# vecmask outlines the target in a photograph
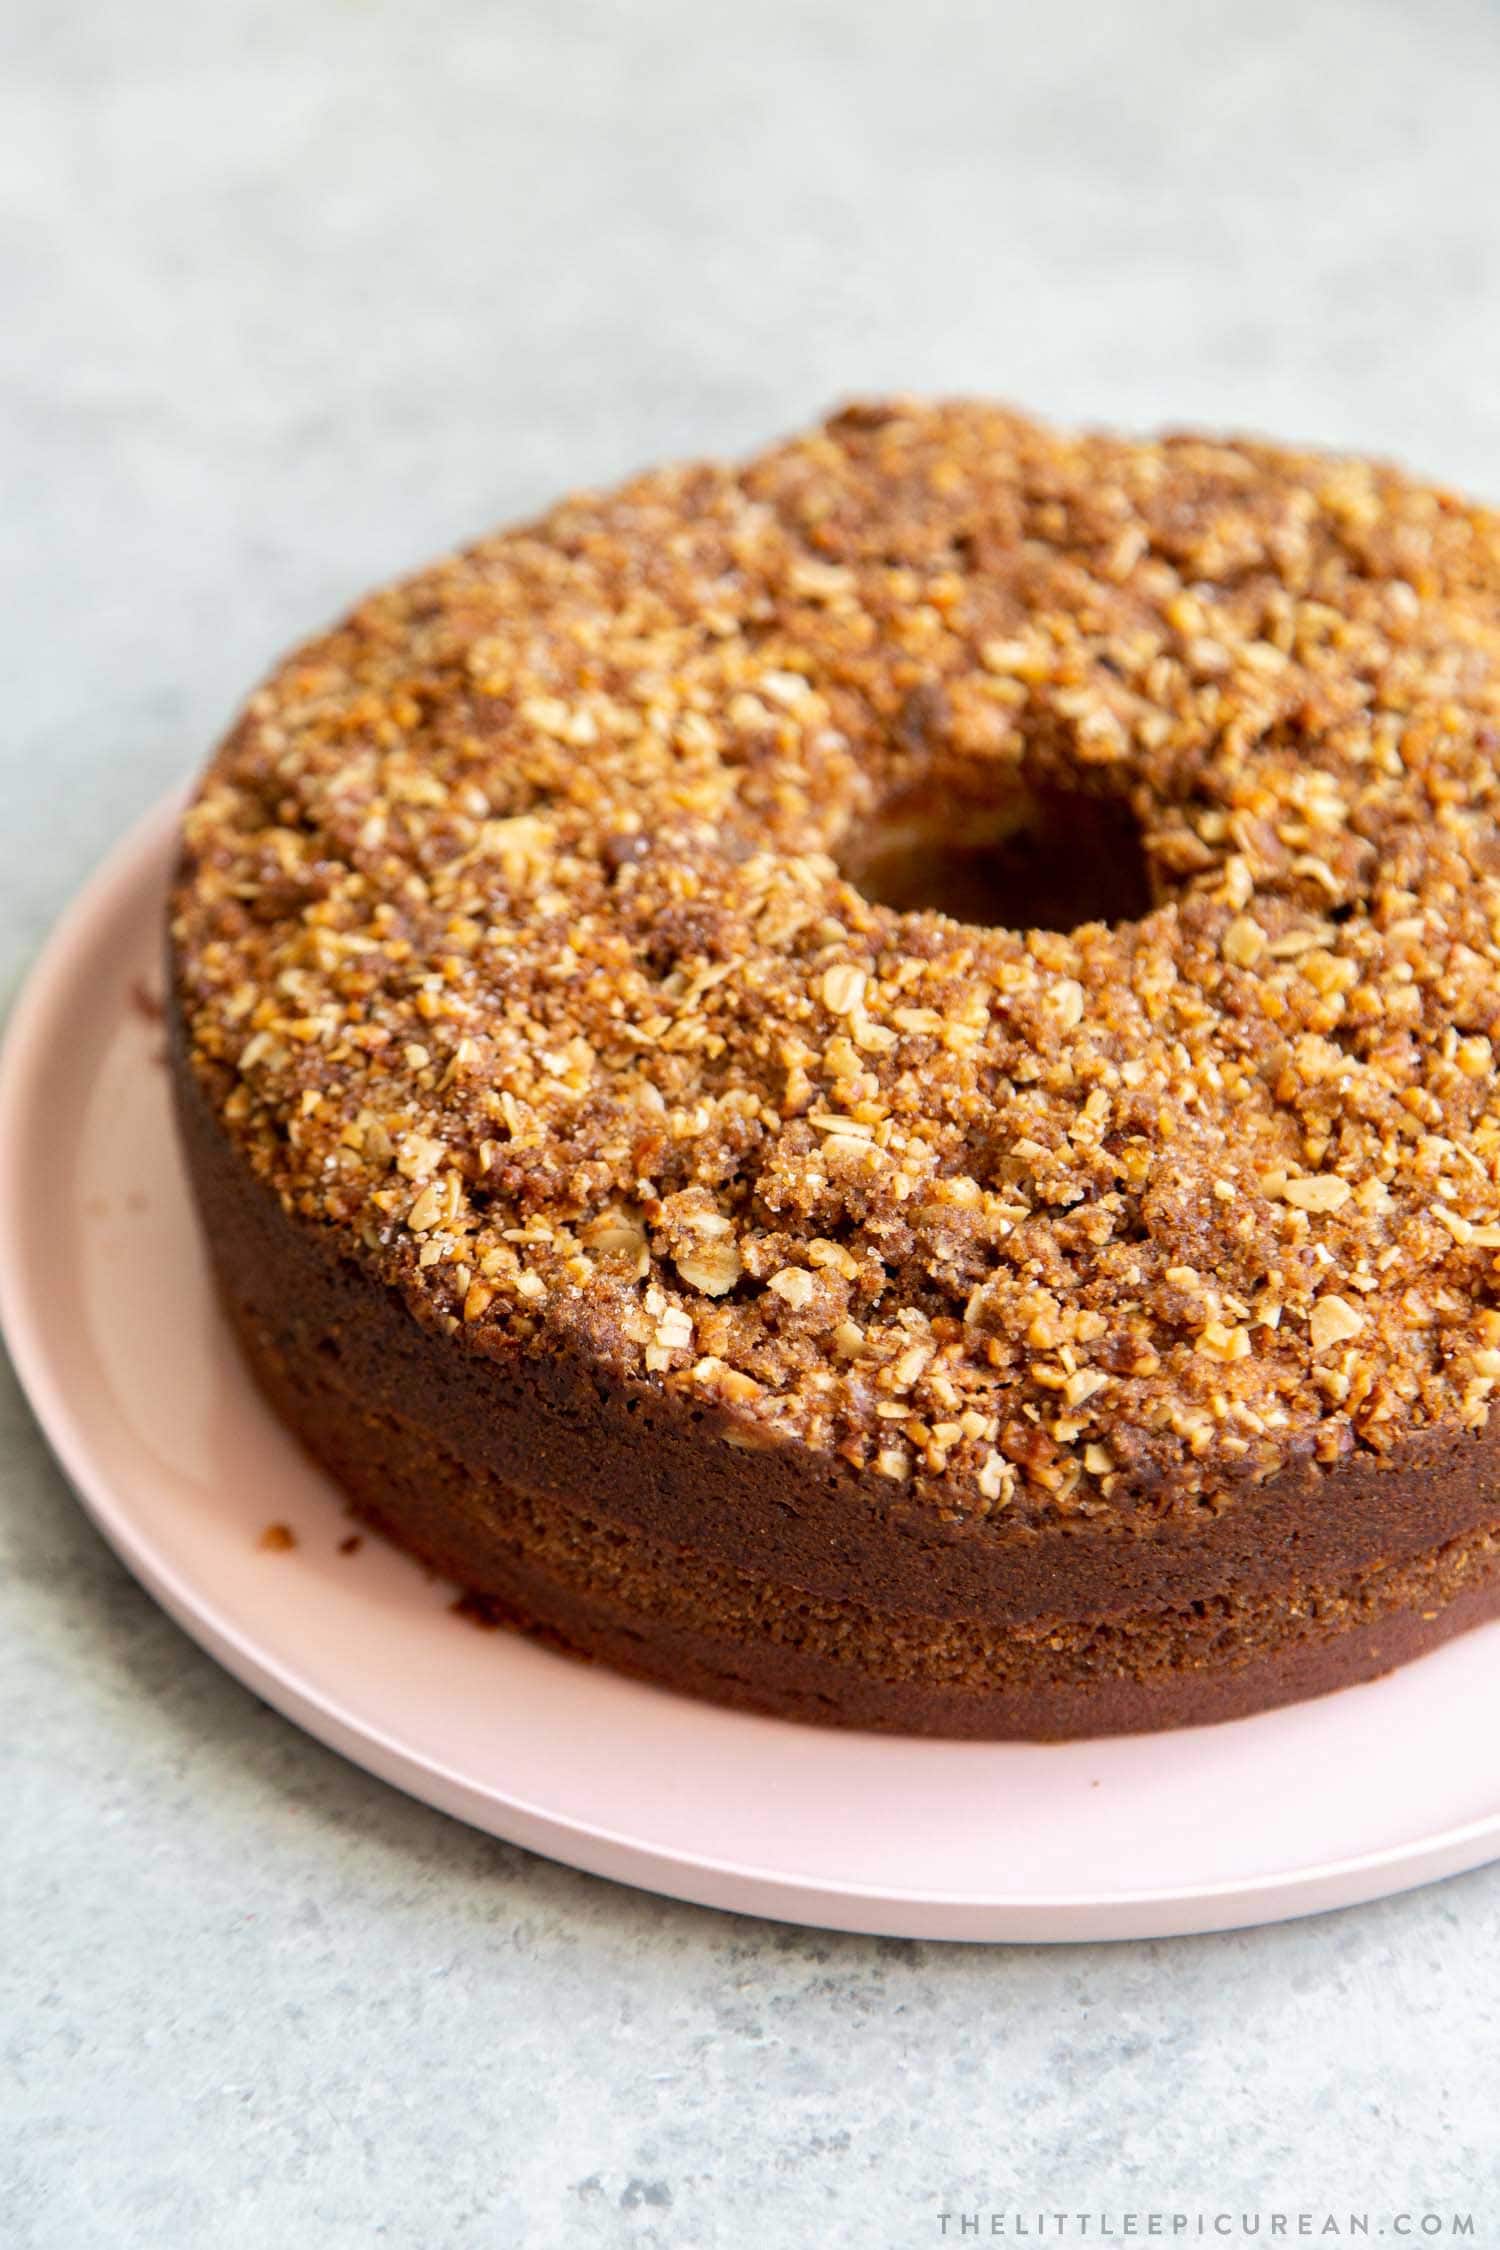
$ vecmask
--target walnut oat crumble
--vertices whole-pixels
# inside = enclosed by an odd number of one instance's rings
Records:
[[[746,1437],[793,1438],[903,1489],[944,1518],[1037,1521],[1224,1506],[1295,1458],[1382,1457],[1418,1429],[1485,1423],[1500,1372],[1500,781],[1500,518],[1377,466],[1246,443],[1063,436],[988,405],[861,405],[739,469],[695,464],[573,500],[379,595],[287,662],[253,699],[188,812],[174,923],[178,1003],[195,1072],[234,1141],[291,1212],[334,1229],[420,1312],[480,1351],[570,1339],[604,1367],[713,1408]],[[885,827],[995,832],[1055,791],[1098,798],[1135,825],[1151,896],[1137,917],[1029,931],[881,904],[852,881]]]

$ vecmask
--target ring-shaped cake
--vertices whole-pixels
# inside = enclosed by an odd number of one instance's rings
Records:
[[[1051,1737],[1225,1718],[1371,1675],[1500,1610],[1500,1497],[1491,1411],[1500,1370],[1500,782],[1500,528],[1494,515],[1379,466],[1254,443],[1061,435],[996,406],[895,401],[856,407],[745,465],[671,467],[483,542],[382,593],[286,661],[249,703],[188,810],[170,910],[174,1068],[186,1146],[225,1306],[267,1396],[369,1520],[465,1590],[468,1606],[664,1683],[796,1717],[951,1734]]]

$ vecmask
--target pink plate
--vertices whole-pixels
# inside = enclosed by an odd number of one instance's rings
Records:
[[[214,1308],[170,1124],[160,1031],[142,997],[159,988],[160,909],[174,808],[164,807],[121,844],[53,937],[15,1013],[0,1071],[0,1313],[11,1352],[41,1422],[90,1513],[132,1572],[206,1649],[286,1715],[372,1772],[464,1820],[581,1868],[718,1907],[847,1929],[945,1939],[1066,1940],[1197,1932],[1360,1902],[1500,1857],[1500,1771],[1489,1751],[1500,1712],[1500,1624],[1473,1633],[1384,1681],[1248,1721],[1166,1735],[1051,1747],[956,1744],[837,1733],[734,1714],[631,1682],[453,1616],[450,1593],[375,1539],[342,1553],[349,1527],[337,1496],[258,1402]],[[293,1527],[292,1551],[260,1544],[271,1521]]]

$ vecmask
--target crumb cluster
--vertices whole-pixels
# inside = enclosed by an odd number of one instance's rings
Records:
[[[1296,1459],[1384,1458],[1424,1426],[1483,1426],[1500,1371],[1500,518],[1375,464],[1185,435],[1140,443],[1055,433],[999,407],[898,401],[854,408],[741,468],[693,464],[570,501],[372,598],[274,674],[216,757],[189,812],[173,912],[178,1001],[190,1054],[235,1142],[292,1211],[337,1229],[373,1273],[474,1349],[579,1347],[606,1368],[712,1407],[730,1433],[832,1452],[952,1517],[1147,1519],[1177,1507],[1219,1507]],[[1107,797],[1137,824],[1153,903],[1139,919],[1031,931],[882,906],[849,880],[879,822],[922,818],[955,834],[1051,789]]]

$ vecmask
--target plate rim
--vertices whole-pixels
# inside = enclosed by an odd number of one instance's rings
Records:
[[[73,897],[24,971],[0,1039],[0,1328],[20,1385],[45,1438],[87,1515],[122,1562],[182,1630],[239,1681],[326,1746],[390,1784],[456,1818],[582,1870],[692,1903],[825,1928],[967,1942],[1078,1942],[1206,1932],[1288,1919],[1366,1902],[1477,1867],[1500,1855],[1500,1808],[1425,1835],[1287,1869],[1214,1881],[1111,1891],[989,1892],[824,1876],[680,1848],[497,1788],[419,1750],[255,1642],[136,1522],[112,1485],[107,1464],[70,1407],[27,1276],[19,1244],[20,1169],[41,1045],[59,1015],[66,1019],[69,980],[132,890],[159,879],[186,792],[176,788],[132,823]],[[503,1826],[475,1814],[480,1805],[504,1817]]]

